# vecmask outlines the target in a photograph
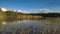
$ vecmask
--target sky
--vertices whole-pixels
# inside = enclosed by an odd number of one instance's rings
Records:
[[[55,12],[55,11],[60,12],[60,0],[0,0],[0,8],[5,8],[13,10],[23,10],[28,12],[28,11],[32,12],[36,12],[40,10],[40,11],[43,10],[48,9],[46,10],[51,10]]]

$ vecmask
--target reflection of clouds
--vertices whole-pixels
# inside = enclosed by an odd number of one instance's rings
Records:
[[[6,24],[5,20],[2,24]]]
[[[10,28],[9,29],[8,31],[11,32],[15,32],[13,31],[19,32],[17,31],[21,32],[23,31],[26,32],[24,31],[33,32],[31,31],[35,32],[36,31],[40,33],[42,31],[46,31],[46,33],[49,28],[52,32],[55,28],[56,30],[56,26],[54,25],[57,25],[53,23],[47,24],[45,22],[41,22],[39,19],[39,21],[35,20],[23,20],[21,21],[8,22],[4,22],[2,23],[6,25],[3,25],[3,34],[5,32],[6,34],[5,30],[6,32],[6,29]],[[60,30],[59,28],[57,31]],[[58,28],[60,27],[58,26],[57,24]],[[19,23],[20,23],[20,24],[19,25]]]

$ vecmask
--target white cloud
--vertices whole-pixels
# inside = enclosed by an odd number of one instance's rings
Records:
[[[6,11],[8,10],[5,8],[1,8],[1,10],[5,12]]]
[[[40,9],[39,12],[42,13],[50,13],[54,12],[54,11],[47,9]]]
[[[19,10],[16,12],[27,13],[32,13],[28,11]]]
[[[53,10],[44,8],[42,9],[31,11],[25,11],[19,10],[16,12],[28,13],[59,13],[59,11],[57,10]]]
[[[16,11],[19,12],[23,12],[20,10]]]
[[[25,11],[19,10],[16,12],[27,13],[53,13],[55,11],[48,9],[39,9],[41,10],[32,11],[28,12],[30,11]]]
[[[18,10],[13,10],[15,12]]]
[[[35,10],[33,11],[34,10],[30,11],[20,10],[10,10],[16,12],[27,13],[59,13],[60,11],[58,10],[53,10],[44,8],[44,9]],[[6,11],[10,11],[5,8],[2,8],[0,9],[4,12]]]

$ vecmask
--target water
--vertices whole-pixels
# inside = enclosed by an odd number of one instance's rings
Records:
[[[60,32],[60,25],[58,19],[57,20],[55,19],[43,19],[39,20],[25,20],[17,21],[13,21],[9,22],[3,21],[1,25],[1,28],[0,31],[1,29],[0,34],[59,34]],[[53,20],[53,21],[52,22],[52,20]],[[56,20],[56,21],[55,22],[55,20]],[[56,22],[57,22],[57,23],[56,24]]]

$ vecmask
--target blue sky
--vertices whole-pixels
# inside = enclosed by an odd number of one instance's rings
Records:
[[[5,8],[15,10],[13,9],[18,10],[18,9],[23,10],[30,11],[42,9],[44,8],[52,10],[56,10],[59,11],[60,9],[60,0],[0,0],[0,8]]]

